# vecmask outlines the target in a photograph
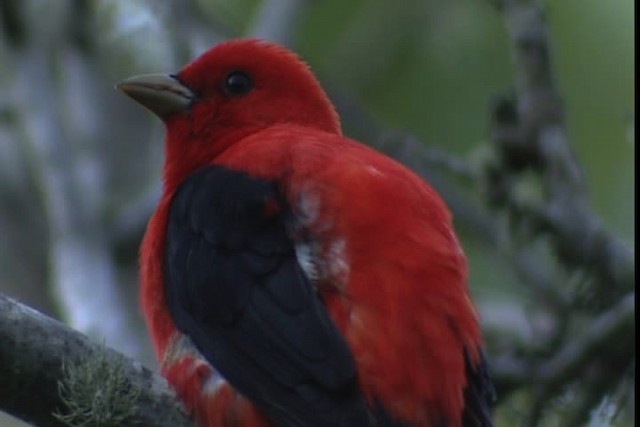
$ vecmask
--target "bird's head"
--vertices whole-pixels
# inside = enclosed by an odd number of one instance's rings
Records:
[[[160,117],[166,125],[167,133],[165,173],[171,173],[166,169],[174,169],[173,174],[182,175],[209,162],[219,153],[245,136],[274,125],[287,124],[309,127],[333,133],[340,133],[339,119],[330,101],[307,65],[292,52],[280,46],[251,38],[224,42],[209,50],[175,74],[158,74],[135,76],[120,82],[116,87]]]

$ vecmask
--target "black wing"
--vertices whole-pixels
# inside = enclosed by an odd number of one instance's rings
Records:
[[[188,335],[202,354],[228,381],[233,387],[250,399],[281,426],[368,426],[371,422],[367,408],[357,388],[355,368],[350,351],[297,262],[294,246],[287,234],[286,224],[291,212],[275,183],[255,178],[245,173],[216,166],[211,166],[194,173],[178,189],[172,201],[168,222],[164,270],[166,300],[172,317],[179,330]]]
[[[464,396],[465,400],[465,408],[463,414],[463,427],[493,427],[491,412],[491,408],[495,400],[495,391],[491,380],[489,376],[487,364],[483,351],[480,349],[480,360],[477,366],[473,367],[470,362],[467,354],[465,353],[466,372],[468,381]]]

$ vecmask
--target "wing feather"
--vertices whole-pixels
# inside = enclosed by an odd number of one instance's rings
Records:
[[[302,270],[296,258],[294,244],[288,236],[289,207],[274,183],[221,167],[211,166],[194,173],[177,190],[170,209],[165,254],[165,292],[170,313],[179,330],[190,337],[203,356],[239,391],[251,399],[275,421],[284,426],[311,426],[370,425],[370,415],[357,387],[354,362],[350,350]]]

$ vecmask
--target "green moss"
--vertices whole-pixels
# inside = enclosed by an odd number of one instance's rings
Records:
[[[115,363],[107,359],[106,353],[99,352],[76,364],[65,364],[63,368],[64,374],[63,379],[58,382],[60,400],[64,403],[64,409],[60,408],[52,415],[69,427],[113,427],[125,425],[137,425],[134,416],[140,391],[125,377],[124,372],[125,361],[121,358]]]

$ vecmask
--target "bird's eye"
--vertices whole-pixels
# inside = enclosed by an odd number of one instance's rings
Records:
[[[241,71],[232,71],[226,76],[223,89],[228,95],[235,96],[240,96],[245,94],[251,90],[253,86],[252,82],[249,76],[245,73]]]

